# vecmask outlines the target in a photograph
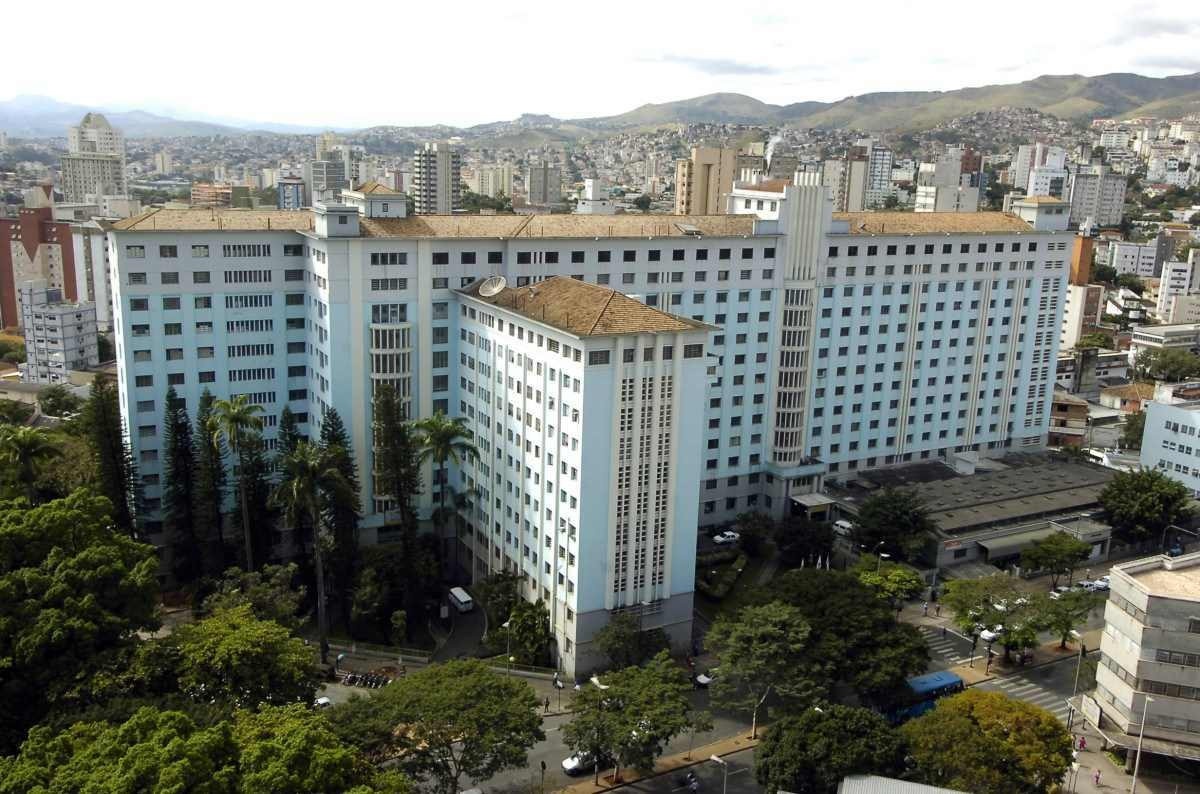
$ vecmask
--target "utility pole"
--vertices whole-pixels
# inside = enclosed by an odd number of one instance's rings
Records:
[[[1147,718],[1148,706],[1154,699],[1147,696],[1144,699],[1144,703],[1142,719],[1139,731],[1139,736],[1131,784],[1130,794],[1136,794],[1137,784],[1137,779],[1140,763],[1146,718]]]
[[[727,794],[728,766],[728,762],[714,754],[715,755],[710,756],[710,761],[716,763],[722,767],[724,772],[722,790],[722,794]]]

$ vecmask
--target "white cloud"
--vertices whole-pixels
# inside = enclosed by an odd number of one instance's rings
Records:
[[[764,14],[729,5],[726,0],[614,0],[598,3],[528,0],[517,5],[478,0],[439,4],[368,0],[339,5],[317,0],[211,0],[200,5],[118,0],[96,14],[94,3],[66,0],[52,6],[15,4],[4,13],[6,69],[0,72],[0,98],[32,93],[99,107],[172,108],[174,114],[346,127],[374,124],[470,124],[513,118],[526,111],[568,118],[616,114],[648,102],[662,102],[719,91],[741,92],[774,104],[838,98],[876,91],[938,90],[1021,80],[1044,74],[1138,71],[1156,76],[1184,71],[1194,57],[1186,32],[1200,30],[1200,5],[1142,3],[1135,14],[1116,0],[1043,4],[1023,12],[989,3],[923,0],[919,14],[890,0],[865,0],[857,4],[776,3]]]

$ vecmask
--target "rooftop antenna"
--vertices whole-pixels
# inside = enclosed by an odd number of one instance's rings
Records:
[[[498,275],[493,275],[484,280],[480,286],[478,292],[481,297],[494,297],[505,289],[507,285],[506,279],[502,276]]]

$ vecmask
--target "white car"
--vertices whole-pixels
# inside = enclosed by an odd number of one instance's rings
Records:
[[[580,751],[568,757],[561,762],[561,766],[565,774],[569,776],[577,776],[592,771],[595,766],[595,760],[592,754],[587,751]]]
[[[719,545],[727,545],[737,543],[740,539],[740,533],[730,530],[728,530],[712,536],[711,538],[713,543]]]
[[[1004,632],[1004,627],[1001,625],[997,625],[990,629],[985,629],[980,632],[979,636],[982,641],[988,644],[992,644],[1002,636]]]
[[[1108,574],[1090,582],[1092,591],[1108,591],[1110,588],[1110,578]]]
[[[332,707],[332,702],[330,698],[325,696],[321,696],[314,700],[313,706],[317,709],[324,709]]]

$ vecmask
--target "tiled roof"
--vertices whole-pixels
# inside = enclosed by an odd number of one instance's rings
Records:
[[[705,324],[659,311],[615,290],[563,276],[556,276],[528,287],[506,287],[493,296],[480,295],[479,290],[485,280],[478,280],[462,290],[463,294],[557,328],[579,337],[619,335],[642,333],[665,333],[709,329]]]
[[[1037,195],[1035,196],[1027,196],[1016,199],[1014,199],[1014,203],[1035,204],[1047,204],[1060,205],[1069,203],[1059,198],[1048,196]]]
[[[135,216],[118,221],[112,227],[114,231],[207,231],[211,230],[252,231],[266,230],[279,231],[307,231],[313,228],[313,214],[306,210],[295,210],[291,211],[242,209],[192,208],[188,209],[152,209]]]
[[[1106,388],[1101,391],[1102,395],[1115,396],[1123,399],[1152,400],[1155,393],[1155,383],[1135,382],[1127,384]]]
[[[1029,224],[1013,215],[999,212],[978,212],[972,213],[950,212],[918,213],[914,212],[847,212],[833,214],[833,220],[849,221],[849,234],[890,235],[955,233],[1033,233],[1033,228]]]
[[[559,214],[539,215],[419,215],[398,219],[361,219],[360,227],[364,235],[371,237],[527,238],[620,238],[679,237],[689,235],[693,229],[701,236],[747,236],[753,233],[755,217],[751,215],[684,216],[628,213],[616,215]]]
[[[379,194],[400,195],[400,192],[375,180],[371,180],[359,185],[354,192],[365,194]]]

